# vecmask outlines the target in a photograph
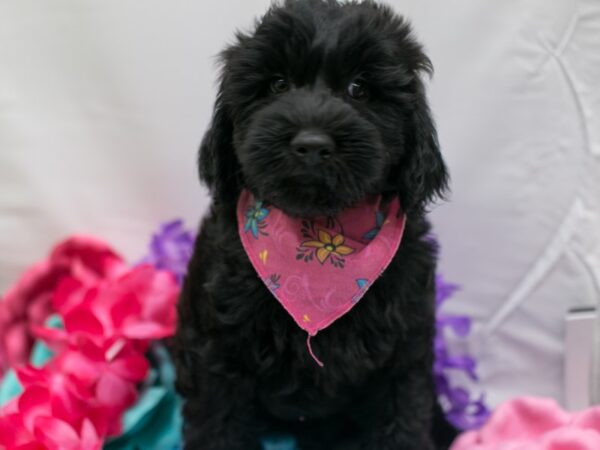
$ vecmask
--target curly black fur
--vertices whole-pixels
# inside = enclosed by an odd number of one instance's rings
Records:
[[[425,450],[446,447],[453,434],[451,427],[432,431],[433,415],[441,416],[432,381],[436,247],[426,238],[430,227],[424,216],[426,205],[446,189],[447,174],[426,100],[421,74],[431,72],[431,66],[406,21],[387,8],[370,1],[341,3],[331,0],[288,0],[269,9],[251,34],[238,34],[236,43],[222,53],[223,71],[212,124],[203,141],[199,159],[200,175],[212,191],[214,202],[203,223],[180,300],[176,352],[179,390],[184,397],[185,449],[240,450],[260,449],[259,436],[277,431],[295,435],[301,449]],[[299,328],[262,283],[243,250],[238,234],[234,205],[242,187],[293,216],[331,215],[371,194],[399,195],[408,217],[404,238],[395,258],[357,306],[313,339],[314,350],[327,365],[320,369],[306,352],[306,333]],[[318,166],[306,167],[290,150],[290,141],[300,130],[317,128],[330,136],[335,143],[335,152]],[[359,79],[365,95],[352,99],[346,86]],[[288,89],[270,90],[273,78],[285,79]]]

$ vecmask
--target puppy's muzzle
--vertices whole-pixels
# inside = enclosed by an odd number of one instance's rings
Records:
[[[315,166],[320,164],[331,157],[335,150],[335,143],[333,139],[329,134],[317,129],[306,129],[301,131],[292,139],[290,144],[293,153],[297,158],[300,163],[310,166]]]

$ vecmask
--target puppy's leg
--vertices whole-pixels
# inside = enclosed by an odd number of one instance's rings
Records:
[[[251,383],[236,377],[213,376],[201,376],[201,384],[193,395],[186,395],[183,411],[184,425],[184,450],[258,450],[262,448],[258,438],[265,429],[265,423],[260,418],[254,406]]]
[[[328,418],[312,426],[296,431],[297,439],[299,450],[361,450],[358,431],[356,426],[343,417]]]
[[[431,436],[431,418],[434,401],[434,391],[430,367],[421,366],[411,368],[404,373],[400,373],[397,378],[391,380],[387,386],[382,386],[365,405],[363,420],[365,424],[365,432],[359,446],[360,450],[434,450],[434,446]]]

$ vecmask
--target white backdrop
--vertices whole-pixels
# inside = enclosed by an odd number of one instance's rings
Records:
[[[432,215],[443,247],[441,267],[446,277],[465,286],[447,310],[471,314],[477,323],[467,347],[479,358],[482,383],[492,404],[514,395],[528,393],[553,396],[562,401],[563,315],[570,306],[598,304],[600,296],[600,61],[600,3],[596,0],[508,0],[483,2],[479,0],[397,0],[390,3],[411,18],[437,69],[429,91],[444,152],[453,175],[451,202],[439,206]],[[73,232],[85,232],[103,237],[132,260],[142,255],[151,231],[163,220],[181,216],[194,228],[208,200],[198,183],[195,165],[196,149],[209,120],[215,89],[214,57],[238,27],[247,28],[268,4],[268,0],[137,0],[0,0],[0,292],[28,265],[44,256],[53,243]]]

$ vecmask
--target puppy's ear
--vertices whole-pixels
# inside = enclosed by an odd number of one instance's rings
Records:
[[[216,100],[211,124],[202,141],[199,152],[198,163],[200,179],[207,185],[215,201],[221,202],[236,196],[239,191],[239,166],[233,148],[233,123],[223,100],[222,85]]]
[[[392,175],[396,177],[399,194],[402,202],[403,208],[407,211],[413,210],[417,212],[423,212],[428,203],[438,198],[443,198],[448,185],[449,175],[441,154],[436,129],[426,99],[423,82],[417,77],[414,83],[414,92],[415,98],[405,131],[405,153],[394,170]]]
[[[409,211],[424,212],[428,203],[438,198],[443,198],[448,185],[449,176],[440,152],[436,128],[428,106],[423,79],[425,75],[431,76],[433,72],[433,65],[415,38],[410,24],[401,16],[397,16],[390,7],[372,2],[366,2],[378,10],[388,25],[393,28],[392,34],[396,45],[396,59],[400,62],[398,78],[406,81],[405,89],[407,96],[403,101],[404,132],[402,137],[404,152],[397,165],[392,168],[388,182],[398,191],[404,210]]]

